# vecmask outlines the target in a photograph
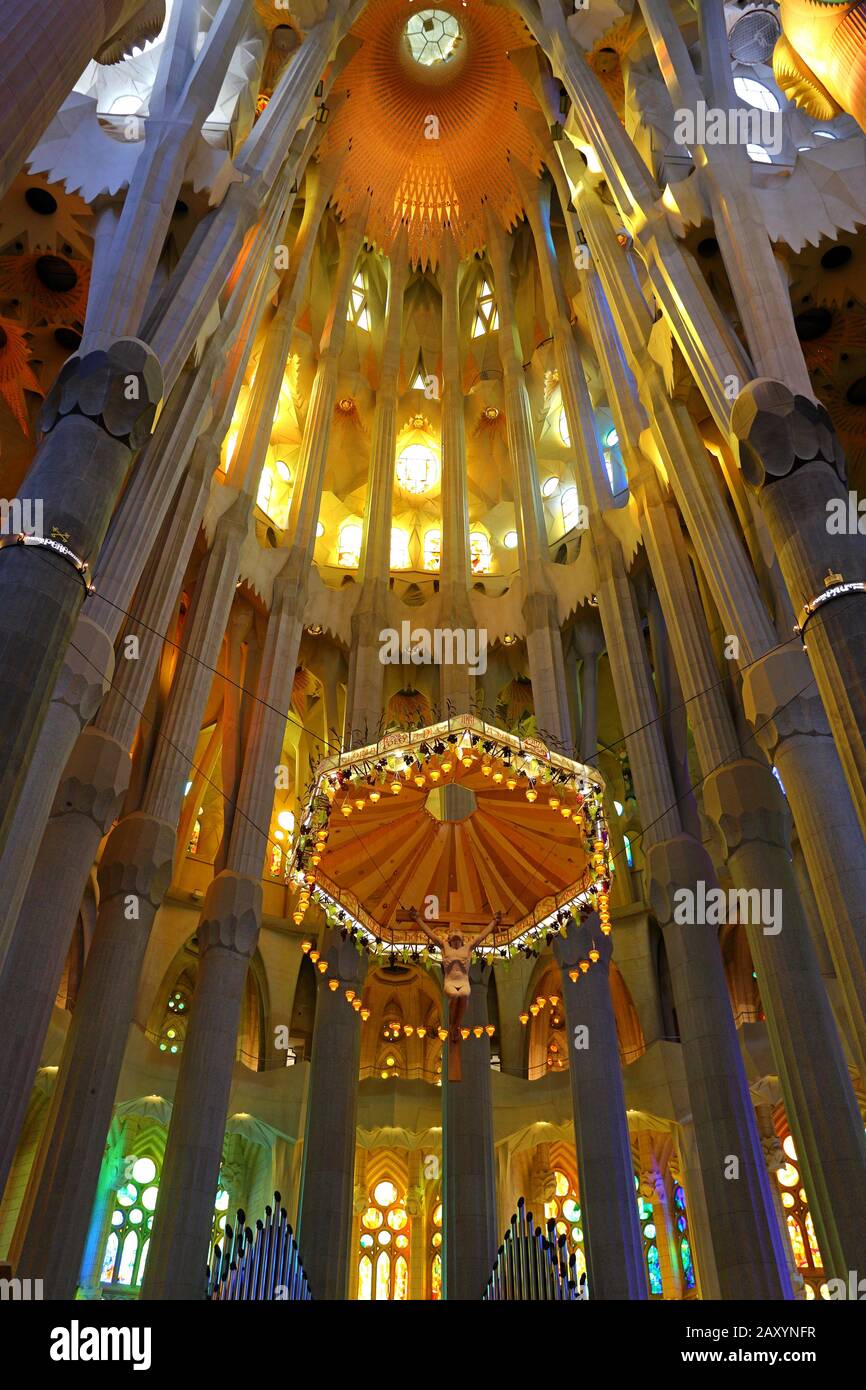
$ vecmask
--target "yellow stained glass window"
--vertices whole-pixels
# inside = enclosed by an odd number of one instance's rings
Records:
[[[391,1269],[390,1255],[384,1250],[379,1253],[376,1264],[376,1282],[375,1297],[376,1301],[384,1301],[389,1299],[390,1293]]]
[[[372,1301],[372,1261],[369,1255],[363,1254],[359,1263],[359,1284],[358,1297],[359,1301]]]

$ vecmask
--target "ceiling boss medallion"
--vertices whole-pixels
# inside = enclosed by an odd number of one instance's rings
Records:
[[[361,198],[371,198],[367,233],[385,253],[390,250],[402,222],[407,225],[411,263],[436,266],[443,234],[454,234],[461,257],[470,255],[485,243],[484,209],[489,203],[504,227],[511,227],[522,213],[522,199],[509,164],[509,154],[537,174],[541,163],[517,108],[538,109],[533,94],[508,55],[530,42],[517,15],[492,5],[447,4],[418,9],[406,0],[371,0],[351,31],[361,44],[335,85],[335,112],[320,146],[320,158],[344,156],[333,197],[342,216],[349,217]]]

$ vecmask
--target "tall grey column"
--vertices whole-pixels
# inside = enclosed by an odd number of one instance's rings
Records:
[[[443,1164],[444,1293],[448,1300],[480,1301],[490,1275],[500,1239],[497,1223],[496,1185],[489,1039],[485,1032],[480,1038],[473,1036],[462,1043],[462,1079],[454,1083],[447,1078],[447,1043],[443,1048]],[[475,962],[470,969],[470,995],[464,1018],[464,1027],[485,1027],[488,1022],[487,993],[492,967]]]
[[[327,976],[320,976],[312,1052],[303,1158],[298,1241],[315,1300],[344,1300],[348,1295],[350,1253],[352,1236],[357,1103],[360,1055],[360,1016],[343,995],[346,988],[362,992],[367,958],[358,954],[351,941],[342,941],[336,932],[327,930],[320,950],[329,967]],[[339,979],[340,989],[331,991],[327,980]]]
[[[553,950],[560,967],[569,1041],[569,1066],[587,1271],[591,1299],[640,1301],[648,1297],[640,1228],[638,1223],[631,1144],[628,1127],[619,1047],[609,981],[612,942],[601,931],[595,913],[583,925],[570,924],[565,937],[554,939]],[[569,973],[590,960],[590,950],[599,951],[599,958],[574,981]]]

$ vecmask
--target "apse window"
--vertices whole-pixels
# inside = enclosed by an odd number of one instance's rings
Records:
[[[470,562],[472,573],[476,574],[489,573],[492,567],[492,550],[489,537],[485,533],[476,531],[470,533]]]
[[[401,451],[396,463],[396,474],[398,485],[404,492],[414,495],[422,495],[430,492],[438,480],[439,468],[437,456],[433,449],[423,444],[418,443],[409,445]]]
[[[411,567],[409,548],[409,536],[405,531],[399,528],[392,528],[391,535],[390,558],[390,568],[397,570],[405,570]]]
[[[482,279],[476,303],[476,313],[471,337],[476,338],[497,330],[499,326],[499,317],[492,288],[486,280]]]
[[[370,331],[371,324],[366,292],[362,272],[358,271],[353,279],[349,305],[347,313],[347,320],[358,328]]]
[[[441,529],[431,529],[425,533],[423,543],[423,557],[424,569],[430,571],[439,571],[441,562]]]
[[[338,546],[338,566],[344,568],[355,569],[359,567],[363,532],[361,524],[356,522],[349,522],[344,524],[339,533]]]
[[[413,14],[406,25],[405,34],[412,57],[418,64],[428,67],[449,61],[455,54],[462,40],[462,33],[457,19],[449,13],[438,9],[426,9]]]

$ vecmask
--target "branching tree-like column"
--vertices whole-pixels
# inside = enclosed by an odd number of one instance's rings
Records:
[[[397,406],[404,296],[409,270],[406,228],[401,228],[390,256],[390,276],[385,333],[376,402],[359,571],[361,593],[352,617],[352,635],[346,705],[346,746],[358,746],[375,740],[382,716],[384,677],[379,634],[388,621],[391,529],[397,425]]]
[[[139,42],[155,36],[164,15],[164,0],[18,0],[3,9],[0,22],[0,198],[4,195],[38,141],[92,58],[96,58],[112,40],[116,44]]]
[[[42,411],[45,436],[19,494],[23,501],[41,500],[48,528],[75,558],[93,565],[133,459],[151,433],[165,380],[171,387],[248,230],[277,180],[287,201],[305,142],[285,150],[299,128],[324,66],[350,17],[342,0],[335,0],[291,58],[264,115],[249,138],[235,167],[241,177],[191,245],[172,282],[173,301],[150,345],[138,338],[142,308],[135,274],[149,283],[161,248],[159,225],[166,229],[196,132],[211,108],[223,76],[217,59],[231,55],[242,21],[231,6],[222,9],[189,73],[167,45],[156,87],[159,119],[151,123],[117,232],[125,238],[127,258],[112,318],[113,341],[104,347],[74,355],[62,369]],[[13,547],[0,564],[0,652],[4,670],[0,685],[0,849],[4,844],[55,683],[85,593],[71,559],[34,546]],[[183,23],[184,6],[177,6],[177,24]],[[163,373],[164,360],[173,352],[171,368]],[[140,219],[135,218],[135,201],[142,202]]]
[[[638,1221],[631,1146],[626,1111],[621,1062],[609,978],[612,943],[601,931],[595,914],[579,927],[572,921],[565,936],[554,939],[553,950],[560,968],[569,1042],[569,1065],[581,1207],[584,1218],[584,1239],[590,1297],[595,1300],[642,1300],[648,1297],[641,1235]],[[598,959],[590,965],[590,951],[598,952]],[[579,961],[590,968],[580,973]]]
[[[182,1059],[144,1288],[147,1297],[180,1299],[197,1297],[205,1264],[224,1133],[237,1030],[247,969],[256,945],[261,918],[261,879],[274,794],[274,771],[281,754],[294,672],[301,638],[336,392],[339,360],[345,336],[347,305],[368,209],[363,201],[341,232],[341,249],[329,314],[321,337],[319,362],[309,407],[287,530],[290,540],[284,565],[275,580],[255,706],[226,862],[207,890],[199,935],[201,962]]]
[[[570,724],[562,643],[556,599],[546,572],[549,561],[546,527],[539,488],[533,424],[523,369],[523,359],[514,311],[510,265],[511,242],[491,213],[487,212],[488,254],[493,268],[500,321],[498,340],[502,366],[508,447],[514,476],[519,560],[524,591],[523,614],[536,720],[540,738],[549,735],[561,749],[570,747]]]
[[[497,1229],[496,1181],[489,1039],[485,1032],[480,1038],[474,1037],[462,1043],[462,1079],[452,1083],[447,1076],[447,1045],[442,1047],[445,1076],[443,1084],[443,1265],[445,1297],[450,1300],[480,1300],[493,1267],[501,1233]],[[486,1027],[488,1020],[487,992],[491,974],[490,965],[475,963],[470,968],[470,995],[464,1018],[465,1028]]]
[[[344,997],[346,988],[362,993],[366,971],[366,957],[359,955],[351,941],[341,941],[339,934],[328,929],[319,948],[328,965],[328,975],[319,977],[304,1143],[298,1238],[313,1295],[318,1300],[345,1300],[348,1295],[352,1229],[361,1023],[359,1014]],[[337,978],[340,987],[334,992],[328,986],[328,980]]]
[[[540,194],[540,184],[528,201],[527,213],[534,236],[548,321],[554,335],[566,414],[575,454],[579,493],[589,510],[589,542],[595,563],[598,603],[618,705],[641,812],[650,898],[668,949],[702,1177],[713,1233],[713,1256],[722,1297],[790,1297],[782,1251],[715,931],[707,922],[679,926],[673,913],[677,892],[683,888],[694,897],[700,885],[716,885],[716,875],[706,850],[684,830],[660,725],[643,636],[621,548],[603,515],[613,502],[601,459],[583,369],[565,306],[565,297],[550,231],[549,207]],[[741,1177],[735,1195],[725,1175],[725,1164],[735,1155]],[[707,1093],[706,1076],[715,1077],[713,1098]]]

